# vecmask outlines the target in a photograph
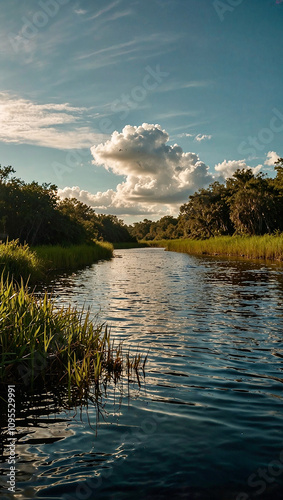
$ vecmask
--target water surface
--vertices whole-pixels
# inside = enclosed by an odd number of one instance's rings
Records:
[[[207,257],[203,258],[168,252],[160,249],[115,250],[115,258],[109,262],[101,262],[79,272],[63,276],[52,282],[57,302],[88,307],[111,326],[113,336],[123,341],[125,351],[149,353],[145,381],[140,388],[131,384],[129,398],[127,383],[117,388],[110,387],[96,435],[97,409],[91,403],[81,416],[70,412],[46,415],[43,408],[34,421],[32,409],[22,408],[17,449],[19,455],[18,498],[104,499],[163,499],[167,498],[245,500],[252,498],[267,499],[283,499],[283,448],[282,429],[283,417],[282,400],[283,268],[276,265]]]

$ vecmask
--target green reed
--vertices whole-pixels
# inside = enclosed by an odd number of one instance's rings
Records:
[[[0,283],[0,386],[7,383],[16,384],[22,387],[31,388],[44,386],[54,388],[64,386],[68,388],[70,397],[74,390],[79,398],[83,398],[91,383],[99,384],[101,380],[118,380],[124,369],[138,370],[140,365],[144,370],[145,359],[143,365],[141,358],[136,355],[130,364],[124,362],[121,344],[117,345],[111,340],[109,329],[104,325],[98,325],[90,318],[90,311],[80,311],[75,308],[58,308],[46,293],[41,299],[36,298],[23,283],[15,284],[2,276]]]

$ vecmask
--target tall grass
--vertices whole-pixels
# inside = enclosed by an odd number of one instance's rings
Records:
[[[90,318],[90,312],[79,311],[74,308],[58,309],[47,295],[39,300],[23,284],[19,285],[4,279],[2,275],[0,287],[0,386],[9,383],[33,388],[38,385],[55,389],[61,386],[67,387],[70,399],[73,393],[82,398],[91,383],[99,384],[102,378],[107,379],[112,378],[116,381],[120,376],[124,368],[138,370],[141,359],[136,357],[130,362],[124,363],[121,344],[116,346],[111,340],[109,329],[102,325],[96,325]]]
[[[43,270],[43,264],[37,254],[28,247],[28,245],[19,245],[18,239],[12,241],[0,244],[0,274],[4,273],[7,276],[15,277],[15,279],[20,279],[21,276],[26,281],[31,274],[35,279],[41,277]]]
[[[241,257],[252,259],[259,259],[283,261],[283,234],[277,236],[273,235],[253,236],[227,236],[211,238],[206,240],[193,240],[191,239],[162,241],[162,246],[165,244],[166,249],[171,251],[182,252],[190,254],[213,255],[223,255]]]
[[[110,259],[113,255],[113,245],[106,242],[94,242],[90,244],[74,245],[67,247],[63,247],[59,245],[51,246],[38,246],[33,248],[34,252],[40,260],[46,270],[75,269],[84,266],[89,265],[102,259]]]
[[[59,245],[53,246],[40,246],[31,248],[27,245],[20,245],[17,239],[12,241],[0,244],[0,273],[20,281],[21,277],[25,281],[29,279],[34,282],[45,277],[48,272],[58,270],[69,269],[76,269],[94,263],[101,259],[110,259],[113,255],[113,248],[112,244],[105,242],[94,242],[90,244],[74,245],[67,247],[63,247]]]

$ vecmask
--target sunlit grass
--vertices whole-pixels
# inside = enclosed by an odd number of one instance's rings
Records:
[[[59,245],[53,246],[40,246],[31,248],[27,245],[20,245],[17,239],[12,241],[0,244],[0,275],[3,271],[5,277],[9,276],[17,281],[30,279],[30,282],[34,282],[45,277],[49,271],[77,269],[84,266],[89,265],[102,259],[110,259],[113,255],[113,248],[112,244],[105,242],[94,242],[90,244],[78,245],[74,245],[67,247],[63,247]]]
[[[283,261],[283,234],[276,236],[272,235],[254,236],[229,236],[217,237],[204,240],[182,239],[184,240],[164,240],[161,242],[156,242],[157,246],[164,246],[167,250],[191,254],[210,255],[222,255],[242,257],[252,259],[259,259]]]
[[[42,262],[45,269],[47,270],[76,269],[83,266],[89,265],[102,259],[110,259],[113,255],[113,245],[106,242],[93,242],[92,244],[74,245],[67,247],[63,247],[59,245],[51,246],[38,246],[33,248],[33,250],[37,256]]]
[[[22,278],[26,281],[31,274],[35,278],[41,277],[43,270],[43,264],[36,252],[30,250],[29,245],[19,245],[18,239],[12,241],[0,244],[0,274],[4,273],[7,276],[14,276],[16,280]]]

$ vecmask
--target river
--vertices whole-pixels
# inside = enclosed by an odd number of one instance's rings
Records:
[[[283,331],[283,268],[278,265],[210,257],[199,257],[147,248],[115,251],[115,258],[52,280],[54,298],[61,304],[90,307],[93,314],[98,314],[98,322],[106,321],[111,327],[112,335],[123,342],[125,351],[149,353],[145,371],[146,375],[140,387],[135,383],[110,388],[97,427],[97,410],[92,404],[79,415],[70,410],[48,415],[37,407],[25,417],[26,407],[23,403],[22,416],[18,421],[18,499],[35,498],[74,500],[103,499],[108,500],[141,499],[246,500],[253,499],[283,499],[283,409],[282,405],[283,357],[282,339]]]

